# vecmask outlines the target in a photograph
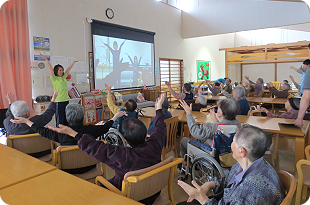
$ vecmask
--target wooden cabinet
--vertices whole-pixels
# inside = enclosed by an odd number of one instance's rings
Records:
[[[144,90],[142,91],[146,100],[151,101],[156,101],[157,97],[161,96],[160,95],[160,88],[158,87],[154,87],[154,89],[150,90]]]

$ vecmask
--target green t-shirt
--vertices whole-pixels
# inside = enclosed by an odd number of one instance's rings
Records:
[[[67,83],[66,77],[69,75],[65,73],[64,74],[62,77],[56,76],[50,76],[50,78],[53,84],[54,89],[54,93],[57,88],[58,90],[58,94],[55,100],[55,102],[64,102],[69,100],[68,94]]]

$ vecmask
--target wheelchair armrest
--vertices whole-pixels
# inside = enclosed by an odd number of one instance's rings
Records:
[[[189,141],[190,143],[202,148],[209,151],[212,151],[212,148],[209,146],[202,143],[198,141],[193,139],[189,139]]]
[[[111,183],[101,176],[97,176],[95,180],[95,184],[99,186],[100,186],[100,183],[104,185],[107,189],[113,192],[118,194],[123,195],[122,192],[113,185]]]

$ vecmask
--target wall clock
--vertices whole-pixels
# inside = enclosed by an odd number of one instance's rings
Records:
[[[112,19],[114,17],[114,13],[112,9],[111,8],[107,8],[106,11],[106,16],[110,19]]]

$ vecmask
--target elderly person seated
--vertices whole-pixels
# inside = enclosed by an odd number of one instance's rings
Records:
[[[297,119],[298,113],[299,112],[297,107],[295,105],[296,102],[294,101],[299,101],[299,99],[297,98],[288,98],[285,104],[285,109],[288,111],[278,116],[279,115],[274,115],[273,113],[268,111],[266,108],[262,107],[256,110],[258,112],[262,112],[266,113],[267,116],[273,118],[278,118],[293,119]],[[299,102],[298,103],[299,105]]]
[[[231,79],[227,78],[225,82],[226,82],[226,84],[223,88],[223,90],[230,94],[232,93],[232,88],[233,88],[231,83]]]
[[[113,124],[116,119],[121,116],[125,114],[125,112],[120,112],[114,115],[114,117],[103,125],[83,125],[84,115],[84,110],[81,104],[68,104],[66,107],[66,118],[71,128],[77,132],[85,134],[89,134],[97,138],[98,137],[106,133]],[[11,120],[11,122],[16,123],[24,123],[28,125],[32,129],[43,137],[47,138],[53,141],[58,142],[62,145],[77,145],[77,139],[73,138],[66,134],[62,134],[44,127],[36,124],[25,118],[18,116],[16,120]],[[81,169],[77,169],[63,170],[69,173],[74,174],[80,174],[89,171],[97,165],[93,165],[86,168]],[[58,125],[61,126],[63,125]]]
[[[263,90],[263,82],[264,84],[263,78],[259,78],[255,81],[257,82],[255,83],[249,79],[249,76],[245,76],[245,77],[249,82],[249,83],[254,85],[255,86],[254,95],[257,96],[261,90],[262,92]]]
[[[136,111],[137,105],[135,101],[131,99],[127,100],[124,105],[124,108],[121,108],[115,105],[112,99],[111,94],[111,87],[106,84],[104,84],[105,87],[107,91],[107,103],[109,108],[114,115],[117,113],[121,111],[123,111],[127,114],[122,118],[118,119],[117,118],[113,125],[113,127],[118,128],[120,131],[121,129],[122,123],[125,118],[138,118],[138,112]]]
[[[237,86],[233,88],[232,94],[230,94],[224,90],[223,91],[224,96],[228,98],[233,98],[238,101],[239,107],[238,115],[247,115],[249,110],[250,110],[250,106],[248,101],[247,101],[245,93],[246,93],[244,87],[240,86]]]
[[[268,162],[263,159],[263,156],[267,148],[269,141],[262,130],[256,127],[248,125],[244,125],[236,134],[231,145],[234,159],[238,162],[231,169],[228,176],[224,178],[214,179],[200,186],[194,181],[192,181],[193,187],[179,180],[178,183],[186,192],[189,196],[188,201],[178,204],[201,204],[205,205],[218,204],[249,204],[253,205],[278,204],[284,199],[285,195],[283,187],[275,170]],[[211,188],[214,192],[214,195],[209,198],[206,194]]]
[[[212,140],[216,131],[218,124],[235,125],[239,124],[239,120],[236,118],[239,108],[237,101],[233,99],[227,98],[217,102],[218,108],[217,113],[211,109],[210,112],[210,116],[214,123],[205,123],[199,126],[195,121],[192,115],[192,110],[191,106],[188,106],[185,101],[180,101],[181,105],[184,109],[187,115],[187,122],[191,135],[198,140],[205,144],[209,146],[212,144]],[[180,156],[183,157],[187,151],[187,143],[190,138],[183,137],[180,143]]]
[[[269,82],[271,83],[267,83],[267,87],[271,93],[277,97],[278,98],[287,98],[289,95],[288,91],[291,89],[290,85],[287,83],[284,84],[280,86],[279,90],[276,89],[273,85],[273,83]]]
[[[83,125],[84,117],[84,108],[79,104],[68,104],[65,111],[66,113],[66,118],[70,127],[74,130],[85,134],[89,134],[97,138],[98,137],[106,133],[113,124],[118,117],[122,116],[121,112],[117,114],[110,120],[103,125]],[[56,132],[37,124],[32,122],[29,120],[22,117],[17,117],[17,120],[11,120],[11,122],[16,123],[24,123],[28,125],[32,129],[43,137],[47,138],[53,141],[58,142],[62,145],[77,145],[77,140],[67,135]]]
[[[127,172],[142,169],[151,166],[160,162],[162,150],[164,146],[164,141],[166,138],[166,125],[164,121],[166,116],[162,111],[162,104],[164,100],[164,94],[163,93],[155,104],[156,114],[153,130],[148,141],[146,141],[147,131],[146,127],[143,122],[138,119],[133,118],[124,120],[122,130],[123,136],[130,146],[118,146],[107,144],[101,141],[96,141],[94,137],[88,134],[85,134],[75,131],[68,127],[64,126],[60,126],[60,128],[49,128],[56,131],[70,135],[73,138],[78,141],[78,145],[80,149],[96,159],[106,164],[115,171],[115,176],[109,180],[113,185],[119,189],[121,189],[124,176]],[[160,192],[148,198],[139,202],[146,204],[152,204],[160,193]]]
[[[30,118],[29,117],[30,115],[30,109],[26,102],[24,101],[16,101],[12,104],[14,96],[10,93],[9,92],[6,96],[9,102],[9,109],[7,110],[6,117],[3,122],[5,128],[9,136],[10,135],[18,135],[31,134],[36,132],[28,126],[24,124],[16,124],[11,122],[10,120],[19,117],[29,118],[30,121],[31,121],[41,126],[45,126],[47,124],[51,121],[53,116],[55,113],[55,98],[57,97],[58,91],[59,90],[56,90],[51,99],[51,103],[49,105],[47,109],[44,113],[40,115],[36,115]],[[42,156],[45,155],[44,153]]]

